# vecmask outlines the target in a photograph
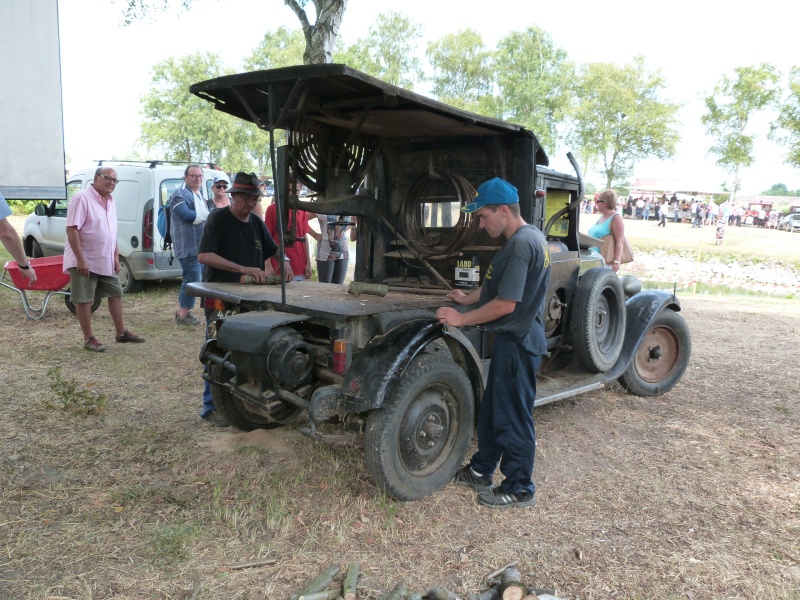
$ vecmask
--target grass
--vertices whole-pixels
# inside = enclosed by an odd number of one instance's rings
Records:
[[[292,427],[244,432],[211,428],[199,419],[201,332],[172,325],[177,282],[148,285],[142,293],[124,298],[124,315],[131,329],[148,337],[144,345],[116,345],[100,355],[83,351],[77,322],[60,302],[40,322],[26,320],[16,295],[0,288],[0,340],[4,353],[4,417],[0,422],[0,597],[33,599],[286,598],[331,564],[340,565],[339,582],[349,561],[360,561],[359,600],[377,600],[407,575],[415,592],[442,586],[463,595],[483,589],[485,573],[514,560],[529,585],[555,588],[564,599],[747,598],[797,600],[800,587],[800,434],[792,417],[800,411],[800,382],[784,374],[800,361],[800,348],[787,325],[797,319],[797,301],[763,297],[681,297],[682,311],[693,334],[693,357],[685,377],[671,393],[657,398],[628,397],[617,385],[536,410],[538,445],[535,476],[539,497],[535,510],[493,511],[479,507],[472,492],[456,485],[416,502],[400,503],[380,493],[365,471],[362,450],[314,443]],[[653,252],[706,252],[707,232],[668,226],[668,230],[625,222],[638,250],[639,238],[651,240]],[[69,399],[102,394],[107,400],[102,418],[46,407],[54,368],[70,386]],[[789,233],[750,231],[756,247],[794,243]],[[114,332],[105,304],[93,316],[99,339]],[[234,571],[232,564],[268,558],[277,564]]]

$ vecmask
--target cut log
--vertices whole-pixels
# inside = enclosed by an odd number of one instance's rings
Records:
[[[312,580],[297,594],[291,596],[291,600],[299,600],[303,596],[324,590],[326,588],[332,583],[334,578],[340,570],[338,565],[332,565]],[[336,599],[335,595],[332,600]]]
[[[331,588],[331,589],[300,595],[298,600],[336,600],[340,595],[340,590],[337,588]]]
[[[475,594],[471,594],[468,596],[468,600],[501,600],[501,592],[500,585],[496,584],[485,590],[479,593]]]
[[[556,588],[528,587],[526,592],[530,595],[547,595],[556,596]]]
[[[526,586],[521,583],[521,578],[517,569],[513,567],[507,567],[501,574],[501,580],[500,587],[502,600],[522,600],[526,593]]]
[[[442,588],[435,587],[428,592],[426,596],[427,600],[463,600],[463,598],[457,594],[449,590]]]
[[[407,577],[396,584],[395,586],[383,600],[405,600],[408,593],[408,584],[410,581]]]
[[[346,574],[343,583],[343,596],[344,600],[356,600],[356,594],[357,582],[360,575],[360,564],[357,562],[351,562],[348,566]]]
[[[358,296],[362,294],[379,296],[381,297],[385,296],[388,291],[388,286],[383,284],[368,283],[351,281],[348,288],[348,293],[351,295]]]
[[[267,276],[263,284],[260,285],[281,285],[281,275],[274,275],[272,276]],[[240,278],[240,284],[257,284],[256,277],[249,275],[242,275]]]

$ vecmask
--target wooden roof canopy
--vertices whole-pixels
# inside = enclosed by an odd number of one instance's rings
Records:
[[[548,166],[549,159],[532,132],[520,126],[461,110],[392,85],[341,64],[297,66],[225,76],[197,83],[189,88],[192,93],[213,103],[216,109],[255,124],[262,129],[297,129],[304,122],[315,122],[361,134],[396,140],[493,136],[534,139],[536,143],[536,164]]]

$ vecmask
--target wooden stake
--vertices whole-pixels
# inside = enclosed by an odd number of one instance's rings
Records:
[[[518,561],[513,561],[491,572],[485,576],[484,580],[489,582],[496,577],[502,574],[502,572],[508,568],[515,567],[518,565]]]
[[[348,566],[346,574],[343,583],[343,596],[344,600],[355,600],[356,596],[357,582],[360,575],[360,564],[357,562],[351,562]]]
[[[340,591],[338,588],[332,588],[332,589],[310,593],[299,596],[299,600],[335,600],[339,597]]]
[[[462,597],[449,590],[441,588],[432,588],[425,597],[429,600],[463,600]]]
[[[229,567],[234,570],[240,569],[252,568],[264,566],[273,565],[277,563],[277,559],[273,558],[269,559],[266,559],[254,561],[244,562],[234,564]]]
[[[410,580],[406,578],[397,583],[390,593],[386,596],[385,596],[384,600],[405,600],[408,593],[408,584]]]
[[[290,598],[293,600],[299,600],[303,596],[324,590],[327,587],[333,582],[333,578],[339,573],[339,565],[332,565],[312,580],[297,594],[293,594]],[[333,600],[337,597],[333,596]]]
[[[381,297],[385,296],[389,289],[387,285],[381,284],[359,282],[351,281],[348,288],[348,293],[355,296],[359,296],[360,294],[380,296]]]

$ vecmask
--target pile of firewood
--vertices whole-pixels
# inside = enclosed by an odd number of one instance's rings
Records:
[[[530,587],[523,582],[514,562],[487,575],[485,579],[488,586],[483,592],[463,596],[446,589],[435,587],[422,594],[409,589],[411,579],[403,579],[394,586],[392,590],[381,596],[382,600],[557,600],[554,589]],[[312,580],[299,592],[290,596],[290,600],[357,600],[357,585],[360,574],[360,565],[356,561],[348,566],[345,576],[340,584],[333,583],[340,570],[337,565],[333,565]]]

